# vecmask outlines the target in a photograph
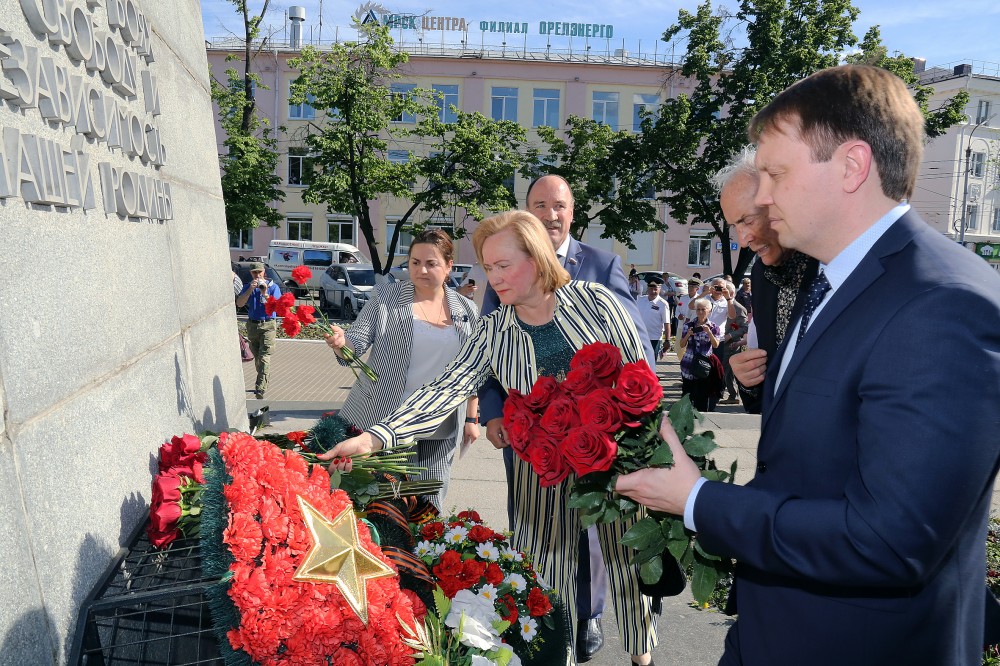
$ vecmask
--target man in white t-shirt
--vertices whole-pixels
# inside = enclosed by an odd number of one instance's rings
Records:
[[[670,329],[669,304],[660,295],[660,285],[654,281],[647,284],[646,297],[639,297],[636,302],[639,312],[642,317],[655,357],[659,357],[660,347],[663,340],[668,340],[670,336]]]
[[[702,285],[701,280],[693,277],[688,280],[688,293],[685,295],[678,295],[675,311],[677,322],[675,335],[678,339],[674,346],[679,355],[683,353],[679,342],[679,338],[683,332],[684,323],[696,317],[692,305],[699,295],[699,291]]]

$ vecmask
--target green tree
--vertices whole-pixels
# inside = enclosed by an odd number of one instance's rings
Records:
[[[514,123],[493,121],[477,113],[462,113],[451,107],[458,119],[451,124],[440,121],[440,99],[432,90],[392,90],[408,55],[396,49],[385,25],[357,25],[360,34],[358,42],[342,42],[323,52],[308,48],[290,64],[301,73],[293,84],[293,100],[304,100],[307,93],[314,95],[311,105],[325,112],[323,120],[310,124],[302,140],[308,148],[311,168],[305,173],[304,201],[325,204],[330,212],[356,215],[376,271],[383,274],[391,268],[400,233],[404,228],[419,229],[432,216],[450,210],[463,209],[468,217],[481,218],[486,210],[509,207],[513,194],[502,184],[520,165],[519,149],[524,140],[524,131]],[[392,234],[382,261],[370,202],[386,195],[411,202]],[[408,160],[390,159],[392,150],[406,152]],[[395,121],[405,116],[414,118],[412,126]]]
[[[603,237],[611,237],[633,248],[633,233],[660,228],[655,203],[648,193],[651,182],[644,164],[629,160],[630,152],[636,140],[629,132],[612,130],[608,125],[589,119],[571,115],[566,119],[564,131],[543,125],[536,128],[543,147],[528,147],[522,173],[528,180],[542,175],[557,174],[569,183],[574,199],[574,215],[570,233],[578,239],[595,219],[604,226]]]
[[[643,143],[634,150],[633,160],[645,160],[655,175],[657,190],[666,193],[660,197],[669,207],[672,218],[683,223],[711,225],[724,247],[731,241],[709,178],[747,142],[746,130],[753,115],[784,88],[818,70],[840,63],[841,55],[858,42],[851,28],[860,11],[847,0],[741,0],[736,13],[712,9],[710,1],[699,5],[695,13],[680,10],[677,22],[665,31],[662,39],[668,43],[682,36],[688,41],[678,74],[694,81],[694,92],[666,100],[655,116],[643,120]],[[912,63],[900,54],[888,59],[876,28],[869,31],[855,60],[884,66],[914,84]],[[932,112],[928,108],[929,92],[918,88],[915,94],[928,118],[928,134],[935,137],[960,119],[955,110],[966,103],[958,98]],[[724,271],[739,280],[754,255],[743,249],[734,268],[729,252],[723,252]]]
[[[220,155],[221,179],[228,231],[255,229],[261,222],[270,226],[279,226],[283,216],[273,207],[273,203],[284,199],[284,192],[277,187],[282,181],[276,172],[278,161],[277,142],[267,119],[256,115],[255,88],[263,87],[258,76],[252,69],[253,61],[260,49],[254,50],[254,40],[260,35],[260,25],[271,0],[265,0],[259,14],[250,14],[246,0],[230,0],[242,16],[244,29],[242,71],[232,68],[227,69],[225,83],[211,78],[211,95],[219,110],[221,127],[227,135],[224,144],[226,151]],[[240,61],[240,56],[229,55],[226,61]]]

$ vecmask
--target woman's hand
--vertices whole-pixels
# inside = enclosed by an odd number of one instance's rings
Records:
[[[475,423],[465,423],[464,425],[462,445],[463,449],[469,446],[479,438],[480,434],[479,424]]]
[[[344,330],[338,326],[335,325],[331,326],[332,334],[327,334],[324,336],[327,343],[330,347],[336,351],[338,351],[344,347],[347,343]]]
[[[332,461],[328,467],[330,471],[337,470],[349,472],[353,469],[352,459],[347,456],[369,454],[384,447],[381,440],[370,433],[364,432],[360,435],[342,441],[329,451],[318,455],[318,459]]]

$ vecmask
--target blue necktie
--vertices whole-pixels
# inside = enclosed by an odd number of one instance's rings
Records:
[[[817,308],[823,300],[824,296],[831,286],[822,270],[813,280],[809,288],[806,300],[804,304],[801,322],[796,340],[796,345],[801,343],[812,316]]]

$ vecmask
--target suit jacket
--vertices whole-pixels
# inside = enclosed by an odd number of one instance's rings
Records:
[[[370,348],[371,354],[368,362],[379,379],[373,382],[363,372],[354,383],[340,413],[344,419],[363,430],[381,421],[398,408],[401,403],[409,365],[413,334],[413,305],[414,289],[411,281],[402,281],[383,285],[378,285],[352,325],[346,329],[345,335],[353,350],[360,356]],[[468,339],[479,316],[476,304],[447,287],[445,293],[455,326],[462,344]],[[347,364],[338,356],[341,365]]]
[[[890,227],[810,324],[775,392],[775,382],[785,342],[768,365],[756,477],[745,487],[708,481],[695,501],[694,518],[704,549],[738,559],[736,599],[740,616],[732,630],[744,664],[857,666],[893,664],[979,665],[983,643],[985,536],[993,483],[1000,461],[1000,278],[983,261],[931,229],[911,211]],[[929,335],[927,321],[949,320],[950,325]]]
[[[765,276],[764,264],[757,260],[751,270],[751,281],[753,288],[751,299],[754,324],[758,342],[757,348],[766,350],[768,362],[775,357],[778,346],[777,313],[780,287]],[[757,414],[761,412],[763,386],[758,385],[757,390],[746,390],[740,387],[741,401],[747,413]],[[797,303],[806,296],[810,284],[818,270],[818,261],[809,257],[804,277],[798,291]]]
[[[570,275],[571,279],[599,283],[611,290],[622,304],[635,324],[638,333],[643,342],[645,356],[651,368],[655,371],[656,365],[654,354],[641,316],[632,295],[618,255],[582,243],[571,237],[567,252],[566,269]],[[480,423],[485,424],[491,419],[501,417],[506,393],[495,380],[490,380],[479,390],[480,404]],[[484,317],[498,308],[500,304],[495,291],[488,285],[484,295],[482,312]]]

